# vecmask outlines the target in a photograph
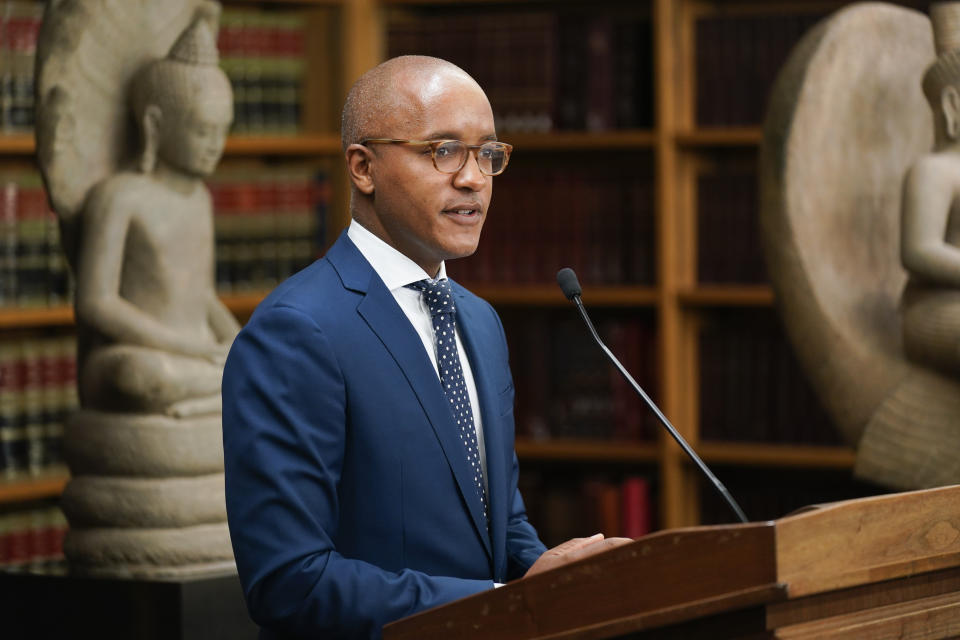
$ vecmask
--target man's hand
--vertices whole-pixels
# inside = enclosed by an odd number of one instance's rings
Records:
[[[589,556],[634,541],[629,538],[605,538],[602,532],[587,538],[575,538],[567,541],[543,553],[527,572],[524,577],[528,577],[569,563]]]

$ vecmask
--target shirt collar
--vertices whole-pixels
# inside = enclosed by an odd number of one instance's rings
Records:
[[[355,220],[351,220],[347,233],[349,238],[372,267],[390,291],[401,288],[411,283],[430,278],[424,270],[409,258],[371,232]],[[441,261],[437,279],[446,278],[445,263]]]

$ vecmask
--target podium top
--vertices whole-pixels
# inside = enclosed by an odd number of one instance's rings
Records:
[[[846,501],[813,507],[775,521],[678,529],[658,532],[591,557],[385,625],[384,640],[475,639],[602,638],[718,613],[960,566],[960,485]]]
[[[945,487],[832,503],[774,521],[778,582],[788,585],[790,598],[906,576],[960,565],[960,486]]]

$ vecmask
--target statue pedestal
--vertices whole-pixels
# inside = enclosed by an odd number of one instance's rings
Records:
[[[142,640],[240,640],[257,638],[258,628],[248,617],[238,577],[232,573],[209,574],[175,579],[113,579],[71,575],[46,575],[0,571],[0,589],[7,614],[1,627],[3,638],[62,638],[86,636],[105,638],[136,638]]]

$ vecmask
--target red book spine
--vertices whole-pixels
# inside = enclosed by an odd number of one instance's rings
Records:
[[[622,529],[624,537],[637,538],[643,536],[651,531],[651,513],[649,493],[649,483],[645,478],[634,476],[624,478],[621,488],[622,502]]]

